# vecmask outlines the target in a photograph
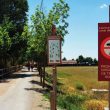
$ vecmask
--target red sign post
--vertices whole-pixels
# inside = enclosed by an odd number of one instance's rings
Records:
[[[99,81],[110,81],[110,23],[99,23],[98,26],[98,62],[99,60],[98,67],[98,77]]]

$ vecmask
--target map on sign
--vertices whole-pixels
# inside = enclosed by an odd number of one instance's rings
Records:
[[[61,53],[60,48],[60,40],[58,40],[50,39],[49,42],[48,46],[49,44],[49,63],[60,63],[61,58],[60,51]]]

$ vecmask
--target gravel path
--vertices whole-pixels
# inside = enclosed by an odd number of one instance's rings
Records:
[[[5,86],[9,84],[10,87],[8,87],[6,91],[0,95],[0,110],[49,110],[49,103],[46,99],[45,101],[42,93],[43,92],[41,92],[37,90],[42,90],[41,86],[38,84],[39,80],[39,78],[36,74],[38,73],[34,72],[23,72],[21,73],[16,73],[15,72],[14,77],[10,77],[8,80],[8,81],[12,81],[14,82],[10,84],[8,82],[4,83]],[[0,86],[0,91],[1,91],[3,87],[3,82]]]

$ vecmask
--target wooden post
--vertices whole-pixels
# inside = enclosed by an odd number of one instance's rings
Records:
[[[57,72],[56,65],[61,63],[61,39],[56,36],[56,29],[55,25],[52,25],[52,37],[51,35],[48,39],[48,63],[49,65],[53,65],[52,69],[53,71],[53,89],[50,93],[50,100],[51,110],[57,110]]]
[[[55,103],[55,97],[54,99],[55,95],[55,91],[54,93],[53,89],[50,93],[50,102],[51,110],[56,110]]]
[[[40,69],[40,80],[42,86],[42,66]]]
[[[54,65],[53,68],[53,89],[50,93],[51,98],[50,99],[51,106],[51,110],[57,110],[57,76],[56,65]]]
[[[43,67],[43,88],[45,87],[45,64],[44,64],[44,67]],[[45,62],[44,62],[45,63]]]
[[[56,107],[57,103],[56,105],[57,101],[57,76],[56,65],[54,65],[53,70],[53,90],[55,94],[54,97],[54,99],[55,103],[54,101],[55,105],[55,110],[57,110]]]

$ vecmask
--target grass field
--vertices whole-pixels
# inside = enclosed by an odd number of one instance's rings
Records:
[[[82,66],[78,67],[57,67],[57,74],[59,82],[63,83],[65,87],[67,87],[75,89],[75,87],[77,84],[81,84],[84,85],[86,90],[95,89],[108,89],[108,82],[102,81],[98,81],[98,68],[95,66],[87,66],[81,67]],[[48,73],[52,73],[52,68],[50,67],[46,69],[48,72]]]
[[[57,85],[58,89],[58,91],[63,91],[58,95],[57,100],[58,98],[58,105],[64,109],[67,110],[104,110],[104,107],[108,106],[108,93],[106,92],[94,92],[90,89],[108,89],[108,82],[100,81],[98,81],[98,68],[95,66],[72,66],[70,67],[57,67],[57,77],[58,81],[57,81],[59,85]],[[46,71],[48,74],[52,74],[52,67],[48,67],[47,66]],[[63,93],[65,94],[60,94]]]

